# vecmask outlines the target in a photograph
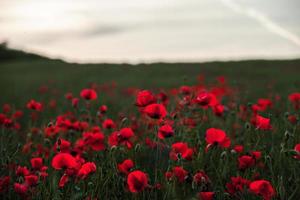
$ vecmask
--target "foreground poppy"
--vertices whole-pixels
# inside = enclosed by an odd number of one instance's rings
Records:
[[[137,170],[130,173],[129,174],[127,178],[127,182],[128,188],[132,193],[137,193],[143,191],[148,185],[148,180],[147,175],[143,172],[139,170]]]

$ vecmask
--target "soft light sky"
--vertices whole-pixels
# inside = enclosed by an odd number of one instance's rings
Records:
[[[0,41],[7,40],[11,47],[20,48],[53,57],[57,57],[74,62],[129,62],[133,63],[163,61],[173,62],[180,61],[199,61],[259,58],[271,59],[300,58],[300,0],[153,0],[149,1],[139,0],[0,0]]]

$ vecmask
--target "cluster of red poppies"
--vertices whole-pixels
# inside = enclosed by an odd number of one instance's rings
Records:
[[[114,106],[108,98],[106,105],[101,100],[106,92],[95,84],[80,92],[80,97],[76,97],[70,92],[64,95],[64,102],[59,104],[57,100],[50,98],[49,103],[29,99],[25,110],[18,110],[10,104],[3,105],[3,111],[0,115],[0,124],[2,131],[1,140],[16,133],[20,141],[15,141],[20,146],[14,154],[10,154],[9,160],[1,160],[0,194],[4,197],[13,197],[12,190],[23,198],[33,198],[37,192],[49,192],[49,183],[57,177],[57,190],[82,183],[101,184],[104,188],[108,178],[117,183],[121,194],[137,195],[142,194],[139,198],[158,199],[166,198],[171,199],[178,197],[186,198],[195,197],[202,200],[223,199],[244,199],[250,197],[268,200],[279,197],[282,187],[274,176],[286,176],[293,181],[295,177],[289,171],[276,174],[273,170],[280,167],[274,165],[276,159],[284,159],[299,165],[300,155],[299,125],[300,93],[293,93],[286,97],[288,103],[277,96],[258,99],[256,103],[247,104],[239,101],[238,90],[229,86],[223,76],[219,77],[217,83],[211,87],[200,84],[193,86],[184,86],[168,90],[161,90],[156,94],[149,90],[127,89],[124,93],[135,98],[134,106],[124,104],[124,111],[109,113]],[[81,198],[94,199],[111,198],[103,197],[92,189],[82,188],[85,192]],[[271,113],[279,115],[288,110],[285,117],[274,118]],[[5,144],[1,143],[1,151],[7,151]],[[123,96],[118,95],[118,102],[122,101]],[[283,101],[287,107],[281,109]],[[291,130],[283,134],[280,130]],[[273,156],[280,153],[280,158]],[[300,193],[295,191],[294,196]],[[105,190],[110,190],[108,185]]]

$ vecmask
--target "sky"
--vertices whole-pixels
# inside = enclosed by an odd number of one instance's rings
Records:
[[[153,0],[149,1],[141,0],[0,0],[0,41],[8,41],[10,47],[22,49],[55,58],[59,58],[72,62],[127,62],[131,63],[150,62],[190,62],[218,60],[263,59],[288,59],[300,57],[300,0]]]

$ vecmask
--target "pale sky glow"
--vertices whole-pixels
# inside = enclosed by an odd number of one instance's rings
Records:
[[[5,0],[0,0],[0,41],[7,40],[11,47],[20,48],[53,57],[57,57],[74,62],[129,62],[133,63],[144,62],[167,61],[171,62],[182,61],[200,61],[257,58],[276,59],[300,57],[300,2],[296,0],[180,0],[154,0],[148,1],[136,0]]]

